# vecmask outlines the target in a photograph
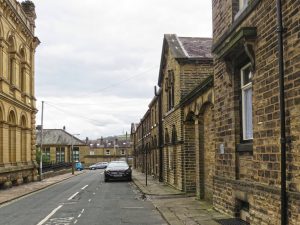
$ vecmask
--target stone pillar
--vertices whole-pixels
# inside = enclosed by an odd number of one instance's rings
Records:
[[[0,41],[0,78],[5,78],[4,73],[4,65],[3,67],[4,63],[4,56],[3,58],[4,54],[4,46],[5,48],[3,41]]]
[[[3,133],[4,128],[4,124],[0,121],[0,167],[3,163],[3,159],[4,149],[4,140],[3,135],[4,131]],[[1,117],[0,119],[1,121]]]
[[[2,131],[2,137],[1,141],[2,139],[3,151],[3,163],[6,164],[10,163],[9,148],[9,125],[7,123],[3,123],[1,128],[0,126],[0,128]]]
[[[184,185],[184,189],[186,193],[195,193],[196,191],[196,173],[195,144],[195,123],[193,119],[192,121],[188,121],[184,123],[184,147],[183,145],[184,151],[183,150],[184,160],[184,173],[185,177],[184,178],[185,180]]]
[[[196,170],[196,195],[199,199],[200,197],[200,169],[201,165],[200,152],[201,150],[199,144],[200,146],[200,141],[199,128],[200,128],[199,124],[199,120],[198,117],[195,121],[195,146]]]
[[[16,127],[15,132],[15,159],[17,163],[20,163],[22,161],[21,158],[21,147],[22,149],[21,142],[21,129],[20,127]]]
[[[25,143],[24,148],[25,146],[24,153],[24,161],[27,162],[31,161],[31,131],[30,129],[26,129],[25,132]]]
[[[10,125],[9,128],[9,151],[10,159],[10,163],[15,164],[16,162],[16,143],[17,129],[16,125]]]

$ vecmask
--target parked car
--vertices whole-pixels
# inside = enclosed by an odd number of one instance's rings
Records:
[[[90,170],[103,169],[105,169],[107,167],[108,163],[109,162],[99,162],[90,166],[89,167]]]
[[[126,180],[131,181],[132,179],[132,173],[131,166],[128,165],[127,162],[123,161],[118,161],[116,162],[112,161],[114,162],[110,162],[107,167],[104,171],[104,181],[106,182],[110,180]]]
[[[82,163],[80,162],[76,162],[75,165],[75,169],[78,171],[80,171],[84,169],[84,167]]]

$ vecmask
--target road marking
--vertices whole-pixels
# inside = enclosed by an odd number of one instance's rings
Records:
[[[79,214],[78,217],[79,219],[81,216],[81,214]]]
[[[88,202],[91,202],[91,199],[89,199]]]
[[[80,189],[84,190],[88,185],[85,185],[85,186]]]
[[[77,220],[75,220],[74,223],[75,225],[77,222]]]
[[[85,209],[82,209],[81,213],[83,213]]]
[[[73,199],[79,192],[77,192],[70,197],[67,199],[69,200]]]
[[[92,194],[95,195],[95,192]]]
[[[56,211],[57,211],[64,205],[60,205],[56,208],[47,216],[41,221],[36,225],[41,225],[45,223],[48,219],[56,213]]]
[[[123,209],[143,209],[145,207],[123,207]]]

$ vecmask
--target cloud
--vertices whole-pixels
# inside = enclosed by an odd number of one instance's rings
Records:
[[[157,84],[163,36],[164,33],[175,33],[179,36],[211,36],[211,1],[190,0],[186,2],[178,0],[129,0],[115,1],[93,0],[38,0],[35,1],[37,17],[36,26],[36,34],[42,42],[36,53],[36,96],[38,100],[38,109],[40,110],[42,100],[49,102],[46,113],[45,124],[50,128],[58,128],[66,125],[70,129],[92,138],[108,135],[115,135],[130,129],[130,123],[139,121],[146,111],[149,103],[153,96],[153,86]]]

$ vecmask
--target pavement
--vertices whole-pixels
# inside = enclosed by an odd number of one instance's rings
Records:
[[[29,194],[46,188],[62,181],[79,175],[87,171],[75,171],[74,176],[70,173],[63,174],[48,178],[46,178],[41,181],[32,182],[25,184],[20,185],[18,186],[14,186],[11,188],[4,190],[0,190],[0,205],[14,200]]]
[[[214,210],[211,204],[207,202],[198,200],[194,197],[188,196],[183,193],[161,182],[159,182],[151,176],[147,176],[147,187],[145,180],[145,174],[139,172],[133,169],[133,181],[138,188],[146,198],[152,202],[155,207],[166,221],[171,225],[221,225],[214,220],[221,219],[227,219],[229,217]],[[68,173],[44,179],[41,181],[33,182],[16,186],[12,188],[4,190],[0,190],[0,205],[14,200],[34,192],[41,190],[75,176],[85,173],[87,171],[76,171],[74,175]]]
[[[156,208],[170,225],[221,225],[214,220],[223,219],[228,219],[229,217],[214,210],[211,204],[205,201],[201,201],[196,199],[196,197],[187,196],[185,193],[179,191],[161,182],[158,182],[157,180],[150,176],[147,177],[147,187],[146,184],[145,174],[139,172],[135,170],[133,172],[133,181],[140,190],[145,196],[147,198],[152,201],[152,202]]]

